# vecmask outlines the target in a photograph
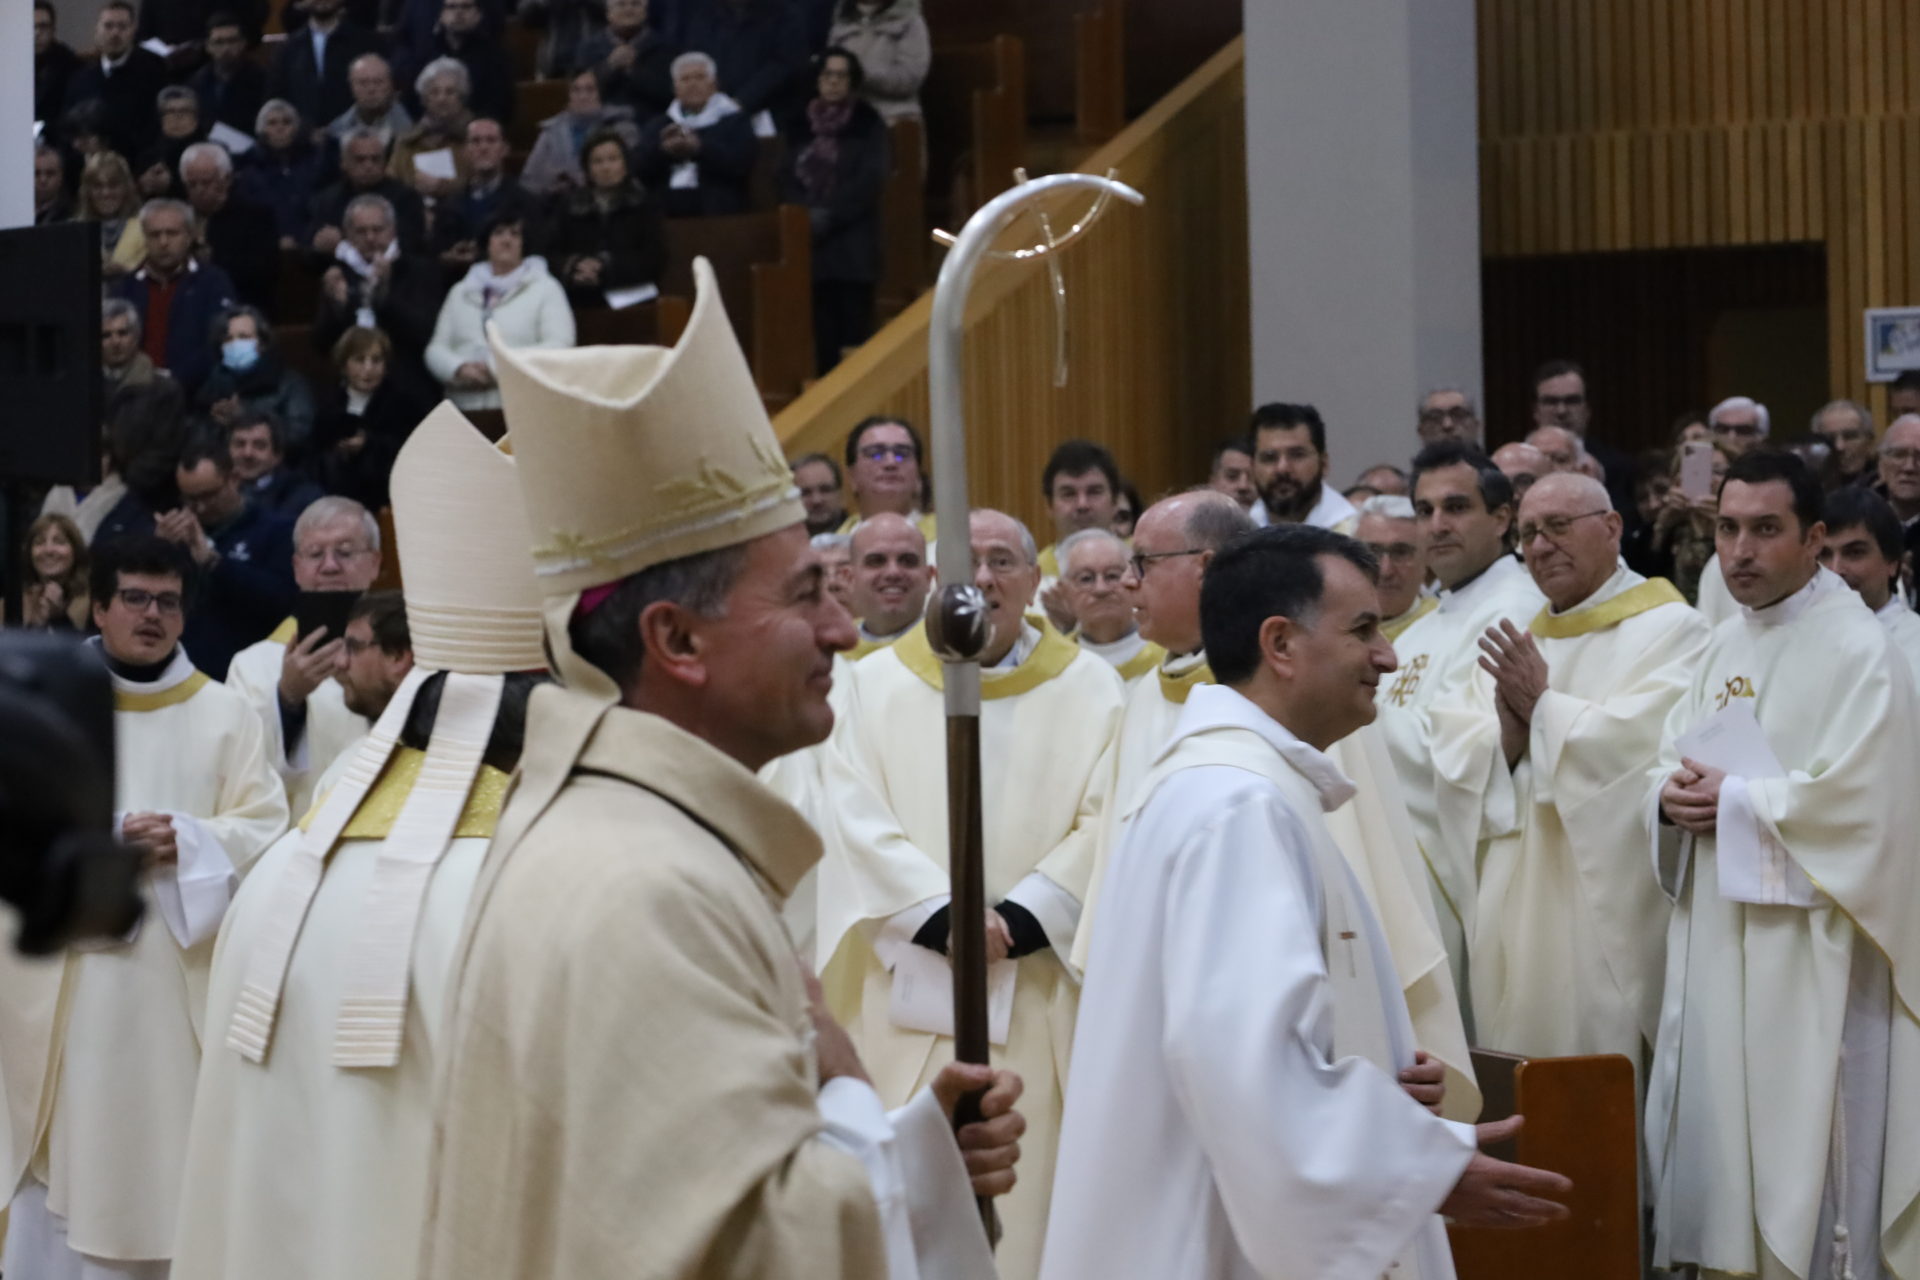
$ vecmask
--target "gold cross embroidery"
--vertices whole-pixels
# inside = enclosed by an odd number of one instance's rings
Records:
[[[1736,676],[1726,680],[1724,688],[1716,700],[1716,710],[1724,710],[1734,698],[1757,698],[1757,693],[1751,680],[1744,676]]]
[[[1388,698],[1395,706],[1405,706],[1416,693],[1429,657],[1424,653],[1414,657],[1403,670],[1388,694]]]

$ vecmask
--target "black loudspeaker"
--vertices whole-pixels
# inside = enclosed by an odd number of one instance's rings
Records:
[[[98,227],[90,222],[0,230],[0,480],[8,484],[11,499],[23,484],[91,486],[100,481],[103,394],[100,374],[101,260]],[[19,549],[9,545],[4,552],[9,562]]]

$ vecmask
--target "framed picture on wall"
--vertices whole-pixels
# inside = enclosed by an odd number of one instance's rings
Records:
[[[1920,369],[1920,307],[1867,309],[1865,315],[1866,378],[1872,382],[1890,382],[1904,372]]]

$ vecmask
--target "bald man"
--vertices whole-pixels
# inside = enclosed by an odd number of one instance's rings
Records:
[[[1041,582],[1038,549],[1023,523],[999,511],[976,510],[969,529],[977,585],[987,601],[990,641],[981,658],[980,758],[988,921],[989,974],[1007,1009],[994,1060],[1018,1071],[1026,1083],[1022,1110],[1028,1121],[1018,1185],[1000,1204],[1006,1233],[997,1255],[1001,1274],[1011,1280],[1032,1280],[1040,1258],[1078,987],[1068,970],[1111,778],[1124,686],[1110,664],[1027,616]],[[953,1054],[947,953],[949,880],[944,671],[921,626],[853,666],[851,693],[858,707],[829,741],[826,791],[839,835],[819,867],[819,949],[828,1001],[850,1031],[882,1099],[911,1097]],[[932,1010],[911,997],[930,993]]]
[[[1647,774],[1657,761],[1665,718],[1686,691],[1709,636],[1709,626],[1665,579],[1646,579],[1619,562],[1622,522],[1601,482],[1570,471],[1541,478],[1520,502],[1518,547],[1548,606],[1523,627],[1507,622],[1488,628],[1480,643],[1483,680],[1493,687],[1507,780],[1513,788],[1517,830],[1488,842],[1481,856],[1470,978],[1478,1044],[1533,1057],[1618,1053],[1639,1064],[1652,1049],[1661,1005],[1668,909],[1646,862],[1644,794]]]
[[[849,656],[856,661],[895,642],[919,621],[934,577],[925,537],[914,522],[899,514],[884,512],[864,519],[855,528],[850,539],[850,578],[847,604],[859,624],[859,642]]]
[[[1546,458],[1555,472],[1578,472],[1586,450],[1579,436],[1566,427],[1549,425],[1535,428],[1526,438],[1526,444],[1538,449]]]
[[[1553,463],[1541,450],[1530,444],[1519,442],[1509,442],[1496,450],[1492,456],[1493,463],[1509,480],[1517,496],[1521,496],[1541,477],[1555,470]]]

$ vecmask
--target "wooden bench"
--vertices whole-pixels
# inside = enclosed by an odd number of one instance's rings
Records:
[[[785,204],[772,211],[731,216],[667,219],[668,262],[660,287],[664,293],[691,299],[695,296],[692,267],[695,257],[706,256],[713,265],[726,309],[755,375],[756,383],[771,411],[790,402],[814,373],[815,357],[812,328],[811,229],[806,208]]]
[[[566,110],[569,84],[566,80],[522,80],[515,85],[515,119],[507,134],[511,152],[523,161],[532,148],[542,122]]]
[[[310,322],[317,312],[320,293],[320,278],[313,268],[309,254],[304,250],[281,249],[273,301],[272,316],[276,321]]]
[[[1632,1062],[1620,1055],[1530,1059],[1475,1049],[1472,1062],[1486,1101],[1481,1122],[1497,1121],[1518,1112],[1527,1120],[1509,1150],[1492,1150],[1489,1154],[1557,1172],[1574,1181],[1569,1219],[1541,1228],[1519,1231],[1449,1228],[1458,1280],[1509,1280],[1513,1277],[1551,1277],[1555,1280],[1639,1280],[1642,1223],[1639,1207],[1638,1120]]]
[[[576,310],[576,346],[613,345],[651,345],[670,346],[677,342],[689,318],[691,306],[689,298],[664,293],[654,301],[622,309],[598,308]]]
[[[1115,134],[1124,122],[1126,94],[1126,0],[1081,0],[1064,4],[1036,4],[1028,0],[925,0],[925,16],[939,46],[961,46],[987,43],[1002,33],[1019,39],[1024,49],[1028,99],[1026,118],[1033,125],[1072,125],[1081,142],[1098,143]]]
[[[317,350],[312,343],[312,325],[308,323],[278,324],[274,326],[274,338],[278,354],[284,366],[300,375],[307,380],[317,399],[337,378],[328,353]],[[305,314],[312,315],[311,306]]]
[[[976,207],[1013,184],[1013,169],[1026,164],[1027,110],[1025,57],[1021,40],[1002,34],[985,43],[935,47],[922,98],[928,156],[928,208],[938,224],[954,231]]]

